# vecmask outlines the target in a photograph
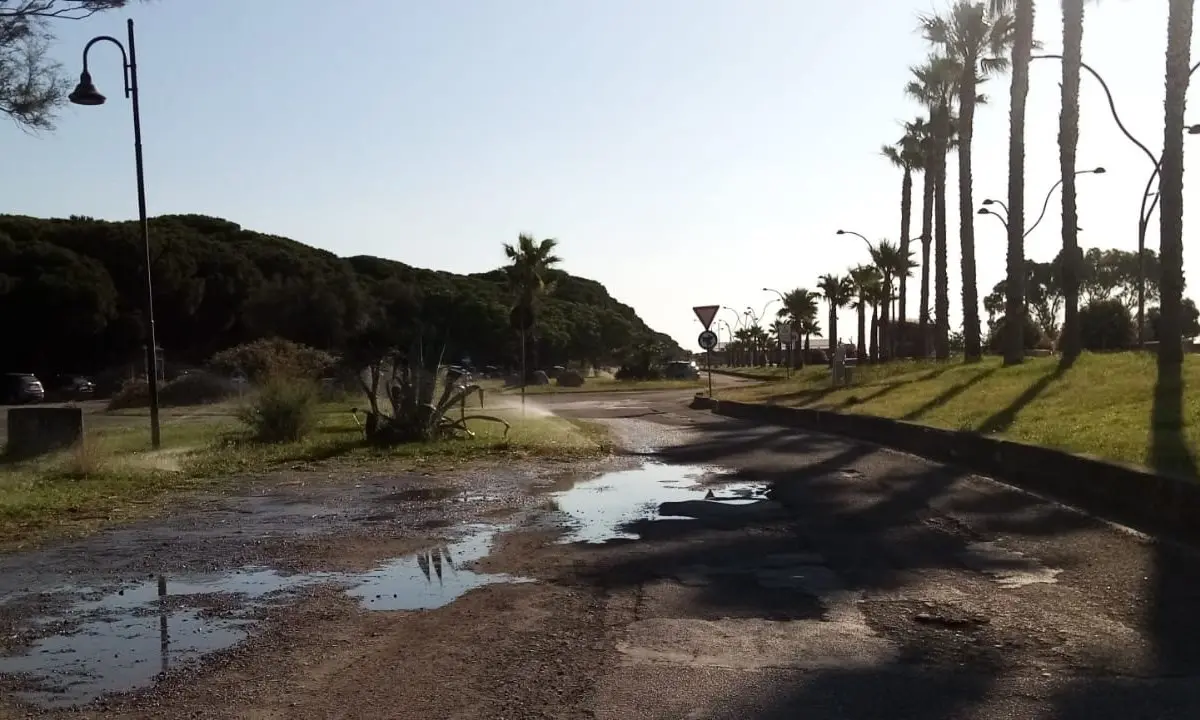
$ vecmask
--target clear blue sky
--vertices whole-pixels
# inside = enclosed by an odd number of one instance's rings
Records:
[[[920,112],[902,93],[910,65],[923,60],[927,45],[914,31],[918,13],[946,6],[929,0],[843,0],[829,4],[785,0],[338,0],[154,0],[79,23],[60,23],[57,53],[74,74],[83,42],[96,33],[123,35],[126,16],[137,20],[150,213],[208,213],[346,255],[371,254],[455,272],[485,271],[502,263],[501,245],[522,232],[560,239],[565,269],[600,281],[650,323],[693,348],[698,329],[690,306],[712,303],[760,309],[771,296],[760,289],[812,286],[818,275],[865,261],[862,243],[833,235],[838,226],[893,240],[898,237],[900,177],[878,154],[879,146],[900,136],[900,122]],[[0,131],[6,171],[0,175],[0,211],[45,216],[88,215],[116,220],[136,216],[128,104],[120,99],[120,65],[114,48],[96,47],[92,75],[113,101],[101,108],[66,108],[55,132],[32,137],[11,126]],[[1127,125],[1154,150],[1161,148],[1166,2],[1110,0],[1088,7],[1084,57],[1109,80]],[[1084,77],[1080,166],[1105,165],[1111,173],[1080,179],[1082,244],[1135,249],[1138,201],[1152,165],[1116,131],[1096,83]],[[1028,204],[1038,206],[1057,176],[1058,65],[1035,63],[1029,109]],[[978,114],[975,160],[976,199],[1006,193],[1008,76],[987,85],[995,103]],[[977,220],[980,296],[1004,275],[1004,230],[992,217]],[[1029,256],[1047,261],[1059,245],[1059,213],[1053,204],[1046,223],[1029,239]],[[1037,34],[1051,52],[1062,44],[1057,1],[1040,1]],[[952,323],[960,322],[956,193],[950,193]],[[1186,188],[1189,211],[1200,208],[1192,186]],[[1184,253],[1190,268],[1200,252],[1193,243]],[[851,312],[844,311],[840,334],[849,336]],[[915,317],[917,282],[912,282],[909,304]],[[1148,243],[1157,248],[1157,222]]]

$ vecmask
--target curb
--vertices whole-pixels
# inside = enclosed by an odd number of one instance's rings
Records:
[[[1150,471],[1047,448],[957,431],[946,430],[882,417],[739,402],[711,401],[714,413],[728,417],[849,437],[877,444],[957,466],[1057,500],[1118,523],[1151,534],[1164,534],[1200,543],[1200,484],[1156,474]]]

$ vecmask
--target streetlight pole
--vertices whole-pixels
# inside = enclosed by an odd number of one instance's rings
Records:
[[[875,252],[875,247],[867,237],[857,232],[840,229],[836,231],[836,235],[853,235],[863,240],[872,254]]]
[[[982,203],[983,207],[979,209],[978,214],[983,215],[994,215],[1008,228],[1008,208],[1003,202],[992,199],[985,199]],[[1045,218],[1050,200],[1055,192],[1063,184],[1060,178],[1049,190],[1045,197],[1041,213],[1036,221],[1024,232],[1023,237],[1027,238]],[[1074,173],[1075,177],[1084,174],[1105,174],[1106,170],[1103,166],[1092,169],[1079,170]],[[990,205],[998,205],[1006,212],[1003,216],[991,209]]]
[[[789,337],[785,339],[781,337],[778,338],[781,344],[787,343],[788,352],[786,374],[790,378],[793,361],[794,349],[794,344],[792,340],[791,333],[789,333]],[[763,287],[763,291],[777,294],[779,303],[786,305],[786,297],[782,292],[775,289]],[[794,326],[791,332],[795,332]],[[764,305],[764,316],[766,307]]]
[[[144,181],[144,170],[134,24],[131,18],[127,22],[127,48],[116,38],[109,36],[97,36],[85,45],[82,56],[83,67],[79,84],[68,97],[71,103],[86,106],[97,106],[106,102],[105,96],[99,93],[93,83],[89,71],[88,58],[89,52],[94,45],[103,41],[112,43],[121,50],[125,84],[125,97],[131,100],[133,123],[136,176],[140,231],[145,252],[146,274],[146,322],[149,347],[148,380],[152,447],[157,450],[161,444],[158,389],[158,358],[154,315],[151,248],[150,244]]]

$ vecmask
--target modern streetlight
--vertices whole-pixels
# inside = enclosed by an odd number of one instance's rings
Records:
[[[123,66],[126,98],[130,99],[132,106],[136,176],[140,230],[145,251],[147,332],[149,344],[148,381],[152,447],[157,450],[161,444],[159,416],[158,381],[158,358],[154,316],[151,254],[144,184],[144,171],[134,25],[130,18],[127,22],[127,48],[116,38],[109,36],[96,36],[85,45],[82,56],[83,67],[79,83],[67,98],[74,104],[86,106],[97,106],[106,103],[106,97],[98,92],[91,78],[88,61],[89,52],[95,44],[104,41],[114,44],[121,50]]]
[[[979,215],[994,215],[1008,228],[1008,208],[1003,202],[992,199],[985,199],[982,203],[983,207],[978,210]],[[1063,184],[1060,178],[1049,190],[1046,195],[1041,213],[1036,221],[1024,232],[1023,237],[1028,237],[1045,218],[1050,200],[1055,192]],[[1107,170],[1103,167],[1098,167],[1093,169],[1079,170],[1074,173],[1075,176],[1086,174],[1105,174]],[[1000,215],[989,207],[993,205],[997,205],[1004,209],[1005,215]]]
[[[871,252],[875,253],[875,246],[867,237],[857,232],[840,229],[836,231],[836,235],[853,235],[863,240],[866,244]]]

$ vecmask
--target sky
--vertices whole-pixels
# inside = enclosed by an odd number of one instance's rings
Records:
[[[869,260],[861,240],[834,234],[841,227],[875,238],[899,238],[901,174],[878,154],[922,110],[905,96],[904,85],[930,48],[916,31],[919,14],[945,9],[949,0],[844,0],[819,4],[784,0],[353,0],[306,0],[151,0],[83,21],[59,23],[55,53],[74,76],[84,42],[98,33],[124,37],[126,17],[136,21],[149,213],[204,213],[345,255],[369,254],[460,273],[485,271],[503,264],[502,244],[523,233],[559,239],[564,270],[599,281],[656,329],[697,350],[693,306],[715,304],[773,314],[768,288],[814,287],[817,277]],[[119,52],[98,44],[90,59],[94,81],[111,99],[105,107],[64,107],[56,131],[32,135],[0,123],[0,213],[130,219],[137,215],[129,103],[122,99]],[[1156,153],[1162,148],[1167,0],[1107,0],[1088,4],[1083,58],[1106,78],[1126,126]],[[1139,199],[1154,165],[1116,129],[1098,83],[1084,75],[1079,167],[1105,166],[1108,174],[1081,176],[1078,201],[1082,246],[1135,249]],[[1059,63],[1044,60],[1033,65],[1027,123],[1026,203],[1031,221],[1058,175]],[[974,156],[975,199],[1006,196],[1009,76],[985,84],[993,103],[977,113]],[[975,219],[980,299],[1004,276],[1006,231],[994,217]],[[961,323],[956,161],[949,166],[951,323]],[[1027,257],[1051,260],[1062,241],[1057,197],[1044,222],[1027,240]],[[1047,53],[1062,49],[1058,2],[1040,0],[1036,32]],[[1200,261],[1200,250],[1185,231],[1185,269]],[[1186,217],[1200,209],[1200,197],[1185,186]],[[851,338],[852,311],[844,310],[838,334]],[[916,315],[919,274],[909,289],[910,318]],[[1158,248],[1157,219],[1151,226],[1147,246]],[[911,234],[920,234],[918,201]]]

